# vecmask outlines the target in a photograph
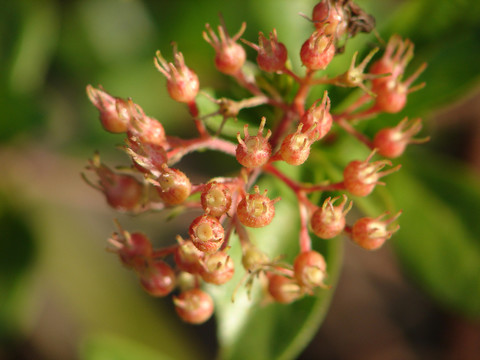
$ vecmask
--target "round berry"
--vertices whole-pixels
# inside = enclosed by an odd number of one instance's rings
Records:
[[[150,263],[143,271],[139,273],[140,278],[140,282],[142,286],[150,295],[158,297],[162,297],[168,295],[172,291],[175,286],[175,274],[172,268],[168,264],[163,261],[156,261]]]
[[[198,77],[195,72],[188,68],[185,64],[184,58],[182,53],[177,51],[176,45],[174,45],[174,50],[173,48],[175,63],[169,63],[164,59],[159,51],[156,52],[155,63],[156,68],[167,78],[167,90],[171,98],[176,101],[184,103],[190,103],[194,102],[199,90],[199,82]]]
[[[215,33],[209,24],[206,24],[207,31],[203,32],[203,37],[215,50],[215,65],[217,69],[224,74],[233,75],[239,72],[246,60],[246,53],[243,47],[236,42],[241,36],[245,30],[247,24],[243,23],[239,32],[232,37],[231,38],[223,22],[222,25],[218,27],[219,38]]]
[[[255,136],[250,136],[248,132],[248,124],[245,125],[244,130],[245,139],[241,140],[240,133],[237,134],[237,139],[239,143],[236,149],[236,158],[239,163],[245,167],[250,168],[254,168],[262,166],[269,160],[272,151],[270,143],[268,141],[271,135],[271,131],[269,129],[265,137],[263,137],[263,131],[266,120],[263,116],[257,135]]]
[[[284,161],[291,165],[297,166],[303,164],[308,158],[310,153],[310,149],[313,142],[310,134],[302,132],[303,124],[299,124],[296,132],[292,134],[287,135],[282,142],[279,152],[281,156]]]
[[[326,276],[326,263],[324,258],[321,254],[313,250],[300,253],[296,258],[294,262],[294,271],[298,284],[307,288],[311,288],[325,285],[324,284],[324,280]]]
[[[428,137],[420,139],[412,139],[422,128],[421,119],[412,120],[409,124],[408,122],[408,118],[404,118],[396,127],[381,129],[375,136],[373,142],[374,147],[375,147],[380,155],[391,158],[396,158],[403,154],[408,144],[417,143],[422,143],[428,141]]]
[[[302,46],[300,52],[301,60],[304,66],[311,70],[324,70],[332,60],[335,54],[335,47],[333,43],[333,37],[325,34],[322,29],[318,29],[305,42]]]
[[[224,231],[223,227],[217,218],[207,215],[203,215],[194,219],[190,226],[189,231],[190,236],[193,243],[200,251],[209,254],[215,253],[221,246],[224,240]]]
[[[275,274],[268,277],[268,291],[275,301],[284,304],[288,304],[298,299],[302,296],[302,292],[300,286],[293,280],[284,276]]]
[[[169,168],[165,165],[164,165],[161,173],[155,183],[157,185],[156,189],[157,189],[159,195],[164,202],[169,205],[175,205],[183,203],[189,196],[191,191],[191,183],[188,177],[181,171],[177,169]]]
[[[357,220],[353,226],[351,235],[354,242],[363,248],[369,250],[375,250],[379,248],[399,229],[398,225],[390,229],[387,227],[400,216],[401,212],[399,212],[393,217],[387,220],[380,220],[387,214],[383,214],[376,218],[364,217]]]
[[[387,164],[391,166],[391,162],[387,160],[376,161],[371,163],[369,162],[375,153],[375,149],[365,161],[354,160],[347,165],[344,170],[344,184],[347,191],[356,196],[365,196],[370,194],[377,184],[384,185],[378,179],[400,169],[400,165],[399,165],[386,171],[380,172]]]
[[[185,271],[192,274],[197,274],[201,272],[202,266],[202,260],[205,254],[201,251],[194,245],[192,241],[188,240],[184,240],[179,237],[177,237],[179,244],[174,254],[174,260],[177,266],[180,270]]]
[[[204,266],[201,271],[200,274],[203,280],[209,283],[219,285],[223,284],[227,282],[233,277],[234,273],[234,263],[231,257],[223,251],[219,251],[215,253],[207,256],[204,261]]]
[[[181,292],[178,297],[174,297],[175,310],[181,319],[186,322],[194,324],[199,324],[203,323],[209,319],[213,313],[214,307],[213,301],[209,294],[197,288]]]
[[[124,103],[124,100],[112,96],[106,92],[101,88],[97,89],[89,85],[86,88],[89,99],[98,110],[100,114],[100,122],[105,130],[112,133],[123,133],[127,131],[129,123],[129,117],[119,116],[117,109],[117,103]]]
[[[226,185],[214,181],[209,183],[203,188],[201,196],[201,202],[202,206],[206,213],[212,216],[219,217],[226,213],[230,208],[232,200],[230,190]]]
[[[259,40],[258,53],[256,60],[258,65],[261,70],[268,72],[274,72],[282,70],[284,67],[288,57],[287,50],[284,44],[279,42],[278,41],[276,30],[274,29],[272,33],[270,33],[270,38],[268,39],[260,32],[259,36]]]
[[[246,226],[256,228],[263,227],[269,224],[273,220],[275,213],[274,203],[280,199],[270,200],[266,195],[266,189],[264,194],[260,194],[258,186],[255,186],[255,194],[247,194],[240,202],[237,207],[237,215],[240,222]]]
[[[348,23],[347,23],[344,12],[338,4],[329,0],[325,0],[320,2],[313,8],[312,15],[312,20],[314,24],[317,29],[321,29],[327,34],[334,34],[337,36],[342,36],[346,32]]]
[[[321,207],[316,210],[312,215],[310,223],[314,234],[323,239],[330,239],[339,235],[345,227],[345,216],[352,207],[352,202],[348,205],[347,209],[343,210],[347,201],[347,196],[344,194],[342,203],[337,206],[333,206],[334,202],[340,198],[337,197],[331,200],[331,197],[327,198]]]

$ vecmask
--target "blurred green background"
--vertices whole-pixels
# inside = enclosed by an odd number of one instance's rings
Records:
[[[218,352],[214,320],[200,327],[185,326],[175,317],[170,299],[154,299],[142,292],[134,275],[122,268],[116,258],[105,251],[106,239],[114,228],[112,220],[116,216],[127,229],[146,231],[157,244],[172,242],[181,218],[164,225],[165,216],[159,214],[136,217],[115,214],[107,207],[101,195],[86,185],[79,175],[94,150],[98,150],[108,164],[126,163],[126,157],[113,146],[122,142],[122,137],[103,132],[96,111],[85,95],[86,84],[101,85],[115,96],[132,97],[147,113],[163,122],[168,133],[189,136],[187,109],[167,98],[164,79],[153,67],[153,53],[159,48],[168,60],[171,56],[171,40],[177,42],[189,66],[198,72],[202,88],[215,88],[221,94],[232,94],[231,82],[213,69],[213,49],[200,37],[206,22],[216,25],[221,11],[231,33],[235,33],[242,21],[247,21],[246,40],[255,41],[258,31],[268,32],[276,26],[280,40],[287,44],[294,67],[300,68],[295,54],[312,28],[297,12],[309,13],[316,1],[233,0],[193,1],[88,0],[84,1],[20,0],[2,4],[0,14],[0,158],[2,166],[0,181],[0,359],[209,359]],[[480,328],[477,320],[480,313],[480,190],[478,174],[480,170],[480,6],[473,0],[438,2],[432,0],[388,1],[359,0],[377,19],[379,33],[385,38],[394,31],[415,41],[417,55],[410,70],[425,60],[430,66],[422,77],[428,87],[411,96],[405,115],[423,117],[433,141],[407,155],[401,174],[391,179],[391,199],[404,209],[402,230],[393,245],[369,255],[345,242],[343,275],[323,327],[300,357],[304,359],[323,358],[354,359],[436,359],[443,358],[468,359],[480,357]],[[359,36],[349,44],[332,71],[345,68],[356,48],[376,41],[373,36]],[[194,178],[205,179],[197,158],[187,163]],[[395,121],[401,118],[390,116],[381,121]],[[364,209],[375,208],[375,204],[366,204]],[[226,160],[220,156],[213,164]]]

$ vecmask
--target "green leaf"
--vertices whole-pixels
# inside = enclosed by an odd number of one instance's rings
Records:
[[[290,305],[285,305],[274,303],[265,303],[260,280],[256,278],[251,300],[248,299],[243,287],[237,292],[234,304],[231,298],[236,286],[244,274],[244,270],[238,266],[235,277],[228,286],[212,287],[207,290],[214,295],[218,325],[218,336],[220,344],[220,358],[225,359],[294,359],[311,339],[320,325],[326,313],[334,290],[317,290],[314,296],[308,296]],[[290,191],[285,188],[282,192],[282,200],[276,204],[276,214],[272,223],[267,227],[250,232],[254,241],[261,250],[266,252],[271,258],[282,254],[286,255],[285,261],[291,262],[298,251],[298,206],[294,198],[283,196]],[[342,243],[337,240],[329,241],[313,239],[314,248],[325,256],[328,266],[328,283],[334,287],[338,278],[342,254]],[[236,264],[241,264],[241,249],[237,238],[231,238],[231,254]],[[271,196],[276,196],[273,184],[269,182],[267,187]]]
[[[391,178],[388,185],[403,213],[399,221],[402,228],[393,241],[398,255],[406,270],[411,276],[427,293],[444,306],[467,316],[480,316],[480,225],[477,218],[480,213],[480,189],[478,176],[457,163],[436,157],[431,154],[417,155],[409,161],[405,160],[403,170],[396,176]]]
[[[90,336],[85,340],[81,349],[80,358],[82,360],[129,360],[133,359],[138,360],[170,360],[172,358],[131,340],[126,338],[110,334],[96,334]]]

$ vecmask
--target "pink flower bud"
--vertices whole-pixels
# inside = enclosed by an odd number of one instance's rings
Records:
[[[367,217],[358,219],[353,226],[351,235],[354,242],[365,249],[370,250],[375,250],[379,248],[399,229],[399,225],[397,225],[392,228],[388,229],[389,225],[395,221],[401,214],[401,211],[391,218],[383,221],[381,219],[387,215],[387,213],[383,214],[376,218],[371,218]]]
[[[117,102],[123,103],[124,100],[111,96],[101,88],[97,89],[89,85],[86,88],[88,97],[95,107],[99,110],[101,123],[104,129],[112,133],[122,133],[126,132],[129,124],[129,119],[123,116],[120,116],[117,110]]]
[[[399,170],[402,165],[399,165],[386,171],[380,172],[386,165],[392,166],[390,160],[384,160],[376,161],[371,163],[369,162],[375,153],[375,149],[365,161],[356,160],[349,163],[344,170],[344,182],[346,190],[350,192],[352,195],[359,196],[365,196],[371,193],[376,185],[384,185],[384,183],[378,181],[378,179]]]
[[[314,234],[323,239],[330,239],[339,235],[345,227],[345,217],[352,207],[352,203],[351,201],[345,210],[344,208],[347,201],[347,196],[343,194],[343,201],[337,206],[333,206],[333,205],[339,197],[332,198],[330,197],[326,199],[322,206],[314,212],[311,218],[311,224]]]
[[[314,32],[305,42],[302,46],[300,53],[301,60],[304,66],[311,70],[324,70],[332,60],[335,54],[335,47],[333,43],[333,36],[325,34],[323,30],[319,29]]]
[[[267,190],[264,191],[264,194],[260,194],[258,186],[254,186],[255,194],[247,194],[240,202],[237,207],[237,216],[241,223],[246,226],[256,228],[263,227],[269,224],[273,219],[275,214],[275,210],[274,206],[275,202],[281,200],[278,198],[271,200],[266,196]]]
[[[171,98],[176,101],[188,104],[194,102],[196,96],[199,90],[199,81],[197,75],[185,65],[183,54],[177,51],[176,45],[174,45],[174,54],[175,64],[171,62],[169,63],[164,59],[159,51],[156,52],[156,57],[154,60],[156,68],[167,78],[167,90]]]
[[[236,42],[241,36],[245,30],[246,26],[246,23],[242,23],[241,28],[235,36],[230,37],[222,18],[220,18],[222,24],[218,27],[219,38],[215,33],[209,24],[206,24],[207,31],[203,31],[203,37],[216,51],[215,62],[216,68],[222,73],[230,75],[236,74],[242,67],[246,59],[246,53],[243,47]]]
[[[263,116],[257,135],[255,136],[250,136],[248,132],[248,123],[244,127],[244,140],[242,140],[239,132],[237,135],[237,139],[239,143],[236,149],[236,158],[239,163],[245,167],[250,168],[260,167],[268,161],[271,155],[271,146],[268,140],[271,135],[271,131],[269,129],[265,137],[263,135],[263,131],[266,120]]]

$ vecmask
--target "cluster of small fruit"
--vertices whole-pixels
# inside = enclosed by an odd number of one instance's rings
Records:
[[[233,276],[235,265],[228,252],[232,232],[237,234],[243,251],[242,264],[246,272],[266,279],[268,292],[274,301],[288,303],[314,291],[317,287],[326,288],[327,265],[321,253],[312,250],[310,232],[322,239],[332,239],[343,233],[363,248],[371,250],[379,248],[399,228],[393,224],[400,213],[385,219],[387,212],[375,218],[362,217],[349,227],[345,218],[353,204],[346,195],[361,197],[369,195],[380,182],[380,178],[399,169],[386,159],[371,161],[376,154],[390,159],[400,156],[409,143],[420,143],[428,139],[413,139],[421,129],[421,120],[401,120],[397,126],[380,130],[372,140],[356,129],[354,124],[383,112],[396,113],[403,109],[408,94],[424,85],[410,87],[424,69],[424,64],[407,79],[403,80],[404,71],[413,55],[413,44],[395,35],[389,41],[382,56],[365,71],[378,49],[372,50],[360,64],[356,64],[357,52],[346,72],[332,78],[314,76],[327,67],[337,54],[343,51],[346,40],[360,32],[371,32],[375,21],[352,1],[323,0],[314,7],[311,19],[315,29],[300,49],[300,58],[306,70],[301,76],[289,67],[287,47],[279,41],[275,29],[267,37],[261,32],[257,44],[241,39],[246,24],[231,38],[222,19],[217,34],[208,23],[202,37],[215,49],[215,67],[251,93],[251,97],[240,100],[212,99],[219,108],[214,114],[201,114],[197,101],[200,85],[198,75],[186,65],[183,57],[174,44],[174,62],[167,62],[159,51],[155,57],[155,66],[166,77],[168,93],[173,100],[186,104],[198,132],[197,138],[185,139],[167,135],[161,123],[145,114],[141,107],[130,99],[115,98],[101,88],[87,87],[87,93],[92,103],[99,109],[102,126],[109,132],[126,134],[124,149],[132,161],[132,167],[121,171],[109,168],[101,162],[97,154],[91,159],[87,168],[97,174],[98,182],[88,182],[104,194],[109,205],[119,211],[137,213],[179,207],[202,212],[190,223],[187,239],[178,236],[176,244],[155,250],[148,237],[141,233],[130,233],[117,224],[119,229],[109,240],[113,251],[118,254],[123,264],[136,272],[144,289],[154,296],[165,296],[178,287],[180,293],[172,298],[181,319],[191,323],[202,323],[210,317],[214,308],[212,298],[201,287],[202,281],[218,285],[228,282]],[[270,258],[250,241],[248,229],[268,226],[275,217],[275,204],[280,198],[271,199],[255,185],[259,176],[269,174],[284,182],[298,198],[300,216],[299,253],[291,266]],[[351,161],[344,169],[342,182],[315,185],[298,182],[280,170],[275,162],[284,162],[292,166],[302,165],[309,157],[312,146],[329,134],[333,125],[352,135],[372,150],[367,159]],[[209,149],[223,152],[236,158],[242,169],[235,176],[215,178],[206,183],[192,184],[188,176],[173,166],[187,154],[200,149]],[[273,130],[266,130],[267,120],[264,116],[260,121],[258,131],[252,135],[245,124],[243,137],[237,133],[237,144],[221,137],[221,125],[217,134],[209,134],[204,119],[219,114],[223,119],[236,118],[241,110],[267,104],[277,109],[281,116],[269,124]],[[327,84],[362,89],[362,95],[342,113],[332,114],[328,93],[307,107],[307,97],[313,87]],[[239,40],[255,50],[258,71],[290,77],[296,85],[291,99],[284,99],[279,92],[245,73],[246,51]],[[309,195],[316,192],[344,192],[341,196],[328,198],[318,207]]]

